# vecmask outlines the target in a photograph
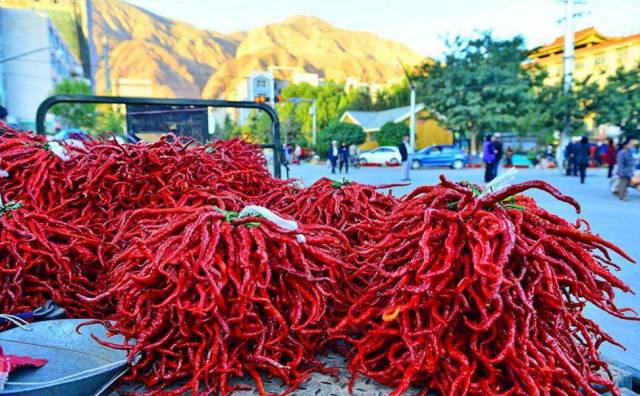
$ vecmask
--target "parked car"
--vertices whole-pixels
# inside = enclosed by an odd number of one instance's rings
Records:
[[[401,156],[398,148],[391,146],[381,146],[374,149],[360,154],[359,158],[360,164],[379,164],[383,165],[388,164],[399,164],[401,161]]]
[[[423,149],[414,154],[412,162],[412,168],[417,169],[421,167],[430,166],[442,167],[445,166],[455,169],[460,169],[466,166],[469,162],[469,157],[463,150],[456,146],[450,145],[435,145]]]

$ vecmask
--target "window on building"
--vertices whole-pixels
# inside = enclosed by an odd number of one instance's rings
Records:
[[[621,47],[623,48],[618,48],[616,51],[616,55],[618,63],[622,63],[627,60],[628,54],[628,48],[626,47]]]
[[[605,60],[604,54],[598,54],[595,59],[595,62],[594,62],[596,66],[599,66],[604,64]]]
[[[582,60],[578,60],[575,65],[575,69],[578,70],[580,70],[584,68],[584,61]]]

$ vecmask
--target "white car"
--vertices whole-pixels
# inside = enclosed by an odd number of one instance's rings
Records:
[[[359,160],[361,164],[365,164],[369,163],[386,165],[384,164],[399,164],[401,161],[401,156],[398,148],[393,146],[381,146],[367,152],[365,152],[359,155]]]

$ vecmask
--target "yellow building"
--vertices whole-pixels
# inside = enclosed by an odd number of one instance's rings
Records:
[[[620,67],[629,68],[636,66],[640,60],[640,34],[621,37],[611,37],[603,35],[593,27],[578,31],[574,35],[575,50],[574,73],[574,80],[579,81],[591,75],[594,80],[601,84]],[[549,84],[558,84],[562,82],[563,70],[563,49],[564,41],[563,37],[558,37],[552,43],[536,49],[530,56],[533,61],[547,70],[549,77],[545,82]]]
[[[409,127],[411,111],[409,106],[405,106],[381,111],[348,111],[343,114],[340,121],[361,126],[364,130],[366,134],[366,140],[360,147],[361,150],[369,150],[378,146],[376,139],[376,134],[386,122],[404,123]],[[451,133],[440,125],[437,121],[428,118],[429,114],[423,103],[416,106],[416,147],[419,149],[436,144],[453,144],[453,137]]]

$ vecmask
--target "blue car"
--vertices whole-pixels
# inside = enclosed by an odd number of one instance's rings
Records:
[[[414,154],[412,161],[412,168],[417,169],[421,167],[431,166],[436,167],[450,167],[454,169],[461,169],[467,165],[469,161],[469,157],[463,150],[456,146],[450,145],[435,145],[421,150]]]

